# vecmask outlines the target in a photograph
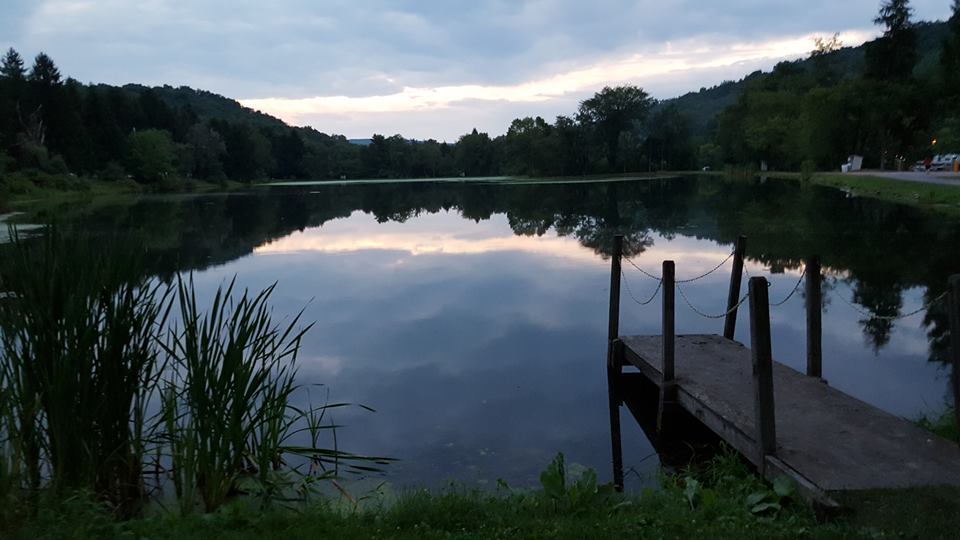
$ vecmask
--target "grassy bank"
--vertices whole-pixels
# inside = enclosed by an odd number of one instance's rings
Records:
[[[897,203],[929,208],[960,215],[960,186],[921,183],[878,177],[831,173],[815,173],[806,181],[810,183],[842,190],[856,196],[877,199]],[[803,176],[799,173],[790,173],[776,172],[769,175],[773,178],[782,178],[801,181]]]
[[[544,471],[540,490],[512,490],[503,486],[495,493],[450,488],[443,492],[413,491],[396,496],[374,495],[359,502],[328,499],[295,509],[256,506],[253,501],[237,500],[212,514],[182,517],[171,512],[123,522],[114,520],[107,508],[80,496],[49,505],[37,516],[9,535],[21,539],[117,537],[188,540],[194,539],[313,538],[571,538],[893,538],[900,537],[945,538],[953,532],[952,516],[960,500],[955,492],[925,490],[908,499],[896,494],[865,494],[857,502],[867,504],[865,511],[820,524],[808,506],[796,498],[785,485],[766,486],[747,470],[737,458],[728,454],[681,475],[662,478],[662,488],[633,495],[616,495],[605,486],[597,486],[589,470],[576,477],[556,478],[556,462]],[[901,512],[909,506],[915,510],[906,520]],[[927,516],[935,508],[946,517]]]
[[[245,187],[246,184],[230,181],[214,183],[190,179],[175,178],[155,184],[141,184],[129,179],[119,179],[111,181],[72,176],[65,174],[51,174],[34,171],[0,174],[0,213],[7,210],[28,206],[32,208],[46,204],[74,200],[107,199],[149,193],[198,193],[234,190]]]

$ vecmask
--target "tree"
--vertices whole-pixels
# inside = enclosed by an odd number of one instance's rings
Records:
[[[487,133],[480,133],[474,128],[470,134],[461,136],[456,145],[454,154],[458,172],[466,176],[486,176],[494,173],[494,152],[493,143]]]
[[[949,94],[957,94],[957,86],[960,81],[960,0],[953,0],[952,7],[952,14],[948,21],[949,35],[944,41],[941,52],[940,61],[942,69],[944,88]]]
[[[50,57],[41,51],[36,57],[28,78],[32,82],[38,83],[43,86],[56,86],[60,84],[61,80],[61,74]]]
[[[539,175],[550,174],[558,164],[556,141],[552,138],[553,128],[540,116],[533,118],[529,117],[513,120],[504,139],[505,172],[509,174],[530,175]]]
[[[814,48],[810,55],[810,60],[812,61],[817,82],[823,85],[832,85],[836,80],[835,74],[830,66],[828,58],[834,53],[840,50],[843,45],[838,33],[834,33],[830,38],[826,38],[818,36],[814,40]]]
[[[203,124],[197,123],[190,128],[186,136],[186,143],[190,153],[193,174],[199,178],[212,178],[223,174],[222,156],[226,153],[226,146],[220,134]]]
[[[23,80],[25,77],[25,71],[24,62],[18,52],[14,48],[9,48],[0,62],[0,76],[14,80]]]
[[[865,72],[868,77],[880,80],[899,80],[910,78],[917,60],[917,37],[911,18],[913,12],[908,0],[886,0],[882,5],[874,23],[884,27],[884,32],[881,38],[867,44],[865,54]]]
[[[644,145],[648,158],[657,161],[657,170],[668,169],[677,170],[689,168],[694,160],[694,149],[691,138],[688,118],[682,113],[677,105],[674,103],[657,111],[651,119],[649,133]]]
[[[273,153],[276,158],[277,175],[282,178],[298,178],[302,176],[302,163],[306,150],[303,141],[298,133],[295,129],[289,129],[286,134],[276,138],[273,142]]]
[[[150,129],[132,132],[128,139],[127,167],[137,181],[152,183],[159,182],[175,172],[176,147],[169,132],[161,130]]]
[[[606,156],[610,167],[616,169],[619,163],[619,142],[621,133],[631,129],[635,123],[644,120],[652,107],[653,101],[643,89],[635,86],[619,86],[614,88],[605,87],[593,97],[584,101],[580,105],[578,114],[580,122],[591,127],[595,130],[606,150]]]

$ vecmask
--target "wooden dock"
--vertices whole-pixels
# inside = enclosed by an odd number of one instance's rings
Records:
[[[645,407],[656,407],[656,431],[670,431],[670,422],[680,414],[695,420],[751,462],[769,480],[783,475],[791,479],[802,494],[824,506],[837,506],[834,497],[838,492],[879,489],[899,489],[929,486],[960,486],[960,448],[903,418],[899,418],[833,388],[820,378],[819,317],[807,317],[817,325],[812,336],[817,350],[808,351],[808,373],[802,373],[772,360],[770,349],[769,303],[765,278],[750,279],[751,348],[720,335],[673,335],[673,262],[666,261],[663,270],[663,333],[655,336],[618,336],[618,321],[611,318],[608,363],[615,485],[622,486],[622,459],[619,446],[619,406],[637,396],[626,395],[639,386],[627,383],[629,378],[640,378],[643,387],[658,394],[655,403],[646,395]],[[725,333],[733,336],[742,261],[735,261]],[[620,250],[616,250],[611,277],[611,317],[619,311],[619,265]],[[816,273],[807,284],[807,297],[814,297],[819,311],[819,262],[814,258]],[[952,279],[951,306],[960,309],[960,279]],[[682,433],[671,432],[670,437],[683,437]],[[742,258],[742,244],[737,250]]]

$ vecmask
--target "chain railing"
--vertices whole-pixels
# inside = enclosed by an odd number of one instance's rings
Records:
[[[772,307],[779,307],[785,304],[794,296],[796,292],[800,289],[806,275],[807,268],[805,266],[798,279],[796,284],[786,297],[782,301],[775,303],[768,304]],[[770,284],[769,279],[768,281],[768,287]]]
[[[749,294],[745,295],[734,305],[724,312],[716,315],[707,313],[693,304],[686,293],[680,285],[692,283],[703,279],[715,273],[722,268],[735,256],[735,252],[731,252],[724,260],[707,272],[694,277],[675,281],[676,290],[687,305],[694,313],[708,319],[722,319],[734,312],[747,300]],[[878,315],[855,304],[840,294],[831,294],[862,316],[880,320],[895,321],[910,318],[926,311],[943,300],[948,296],[948,292],[944,292],[920,307],[907,313],[890,316]],[[623,257],[631,266],[645,276],[657,282],[657,286],[651,296],[645,300],[638,299],[631,288],[625,272],[621,269],[621,275],[631,300],[641,306],[646,306],[652,303],[659,295],[663,286],[663,278],[652,273],[639,266],[630,257]],[[777,302],[770,302],[769,307],[781,307],[788,303],[802,288],[804,281],[807,276],[807,269],[805,265],[795,284],[783,299]],[[747,281],[753,277],[745,264],[742,270]],[[768,287],[772,286],[772,282],[768,279]]]
[[[736,252],[732,251],[725,259],[712,269],[707,272],[695,277],[680,280],[676,280],[675,283],[679,284],[683,284],[695,282],[705,278],[713,274],[719,270],[729,262],[734,256]],[[651,272],[644,269],[638,265],[630,258],[625,256],[621,258],[626,261],[632,266],[641,273],[647,277],[657,281],[662,281],[662,277],[656,275]]]
[[[657,280],[657,287],[647,301],[640,301],[634,294],[631,288],[625,273],[621,270],[621,276],[626,289],[630,298],[636,303],[641,306],[646,306],[653,302],[659,294],[662,287],[663,279]]]
[[[844,303],[863,316],[878,320],[895,321],[912,317],[928,310],[942,301],[948,296],[949,291],[941,294],[932,300],[923,304],[920,308],[907,313],[890,316],[879,315],[865,310],[846,299],[843,295],[839,294],[834,295]]]
[[[676,283],[681,284],[691,283],[700,280],[709,276],[717,271],[721,268],[734,256],[736,252],[732,251],[724,260],[711,270],[703,274],[696,277],[682,280],[677,280]]]
[[[684,289],[677,284],[676,289],[681,297],[690,309],[700,316],[709,319],[715,320],[724,318],[738,309],[749,297],[749,293],[745,294],[738,302],[725,312],[717,315],[708,314],[693,305],[683,290]]]

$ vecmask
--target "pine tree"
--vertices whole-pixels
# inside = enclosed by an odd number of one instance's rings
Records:
[[[952,15],[948,21],[949,35],[944,41],[942,48],[940,59],[942,70],[944,86],[948,93],[953,93],[957,92],[957,84],[960,83],[960,0],[953,0],[952,7]]]
[[[5,54],[0,62],[0,76],[15,80],[23,80],[25,75],[24,63],[18,52],[11,47]]]
[[[868,44],[866,48],[866,73],[868,77],[881,80],[900,80],[910,78],[917,61],[917,36],[911,19],[913,11],[908,0],[886,0],[882,5],[874,23],[884,27],[884,32],[882,37]]]
[[[35,82],[45,86],[55,86],[60,84],[61,80],[61,74],[50,57],[42,52],[36,56],[35,61],[28,78],[31,82]]]

